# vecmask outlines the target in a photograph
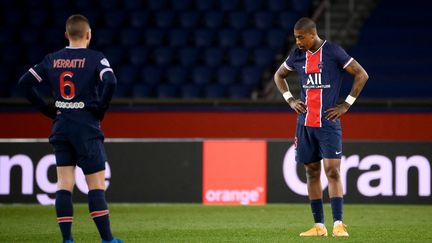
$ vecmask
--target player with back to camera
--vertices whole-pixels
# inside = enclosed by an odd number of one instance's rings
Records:
[[[103,143],[104,136],[100,128],[100,123],[113,95],[117,81],[108,61],[102,53],[88,49],[91,38],[91,31],[88,19],[81,15],[72,15],[67,19],[65,36],[69,41],[69,46],[58,51],[45,56],[41,63],[28,70],[19,80],[19,85],[31,103],[46,116],[54,120],[49,141],[53,146],[56,158],[57,186],[55,205],[58,222],[64,242],[73,242],[71,231],[73,216],[72,192],[75,184],[75,168],[77,164],[83,170],[89,190],[88,195],[88,203],[90,214],[96,225],[103,242],[119,243],[123,241],[112,236],[109,219],[109,212],[105,196],[105,163],[107,159]],[[48,105],[39,95],[35,87],[40,82],[48,81],[55,101],[55,106]],[[98,85],[102,85],[102,95],[98,95]]]
[[[340,169],[342,150],[342,135],[340,121],[341,115],[345,114],[359,95],[368,79],[368,75],[361,65],[337,45],[321,39],[317,34],[316,24],[310,18],[300,18],[294,26],[294,35],[297,47],[290,53],[288,57],[275,73],[274,77],[276,85],[291,108],[298,113],[295,142],[296,152],[296,161],[303,164],[306,172],[308,193],[315,224],[310,230],[300,233],[300,236],[328,236],[327,230],[324,224],[324,219],[321,182],[320,178],[321,170],[321,160],[323,160],[324,169],[328,182],[328,189],[334,222],[332,235],[336,237],[349,237],[346,227],[342,222],[343,204],[343,192],[340,174]],[[339,94],[344,71],[355,77],[350,93],[342,104],[336,104]],[[285,77],[294,70],[299,74],[301,90],[300,98],[296,100],[290,92]]]

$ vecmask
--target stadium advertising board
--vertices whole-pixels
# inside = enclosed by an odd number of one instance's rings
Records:
[[[105,144],[109,159],[106,168],[107,199],[112,202],[201,202],[202,174],[202,157],[201,142],[186,141],[180,142],[145,142],[137,140],[133,142],[109,142]],[[55,157],[52,153],[52,147],[46,142],[1,142],[0,147],[0,203],[30,203],[53,204],[56,190]],[[88,191],[82,170],[77,168],[76,187],[74,191],[74,202],[87,202],[86,195]]]
[[[207,140],[203,142],[203,204],[232,204],[243,205],[266,204],[266,141],[256,140],[249,141],[243,140]]]
[[[344,200],[349,203],[431,203],[431,166],[432,156],[431,143],[423,142],[345,142],[344,147],[344,155],[342,159],[341,176],[344,187]],[[295,163],[295,153],[292,142],[268,142],[268,202],[308,202],[307,195],[305,173],[302,165]],[[325,189],[328,183],[322,170],[322,184]],[[323,195],[327,196],[327,189]]]
[[[289,202],[307,202],[306,181],[303,168],[294,161],[294,152],[292,141],[284,140],[275,141],[253,140],[131,140],[124,141],[111,140],[106,143],[109,162],[106,175],[107,197],[110,202],[191,202],[209,204],[240,204],[244,205]],[[344,142],[341,175],[344,186],[344,198],[347,203],[432,203],[431,178],[432,144],[428,142]],[[33,140],[33,142],[0,142],[0,203],[30,203],[53,204],[55,190],[55,160],[51,147],[47,142]],[[87,202],[87,189],[82,172],[79,168],[76,178],[77,186],[74,193],[74,202]],[[323,188],[328,186],[323,174]],[[327,190],[323,193],[327,198]]]

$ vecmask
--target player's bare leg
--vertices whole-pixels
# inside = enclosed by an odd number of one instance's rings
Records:
[[[339,237],[340,236],[345,236],[345,237],[349,236],[345,226],[342,222],[343,202],[343,191],[342,184],[340,176],[340,169],[341,159],[324,159],[324,169],[328,180],[328,184],[329,196],[330,197],[333,216],[334,225],[333,232],[333,236]]]
[[[322,189],[320,177],[321,171],[321,165],[320,161],[316,162],[303,165],[305,166],[307,182],[307,186],[309,198],[310,200],[321,199],[322,197]]]
[[[85,176],[89,191],[90,190],[97,190],[95,189],[105,190],[105,170],[103,170],[98,172],[90,174]]]
[[[57,186],[59,190],[66,190],[72,192],[75,184],[75,166],[57,166]]]
[[[330,198],[337,197],[343,197],[343,191],[342,184],[340,176],[340,168],[341,160],[339,159],[324,159],[324,168],[328,181],[328,188],[329,196]]]
[[[56,198],[55,205],[56,209],[57,219],[63,238],[63,242],[73,242],[73,238],[71,233],[71,229],[73,220],[73,211],[72,194],[73,188],[75,184],[75,166],[57,166],[57,184],[58,190],[56,193]]]
[[[124,241],[114,238],[112,235],[110,227],[109,214],[108,206],[105,197],[105,169],[85,176],[89,190],[88,196],[89,204],[89,208],[90,214],[94,221],[97,227],[103,243],[107,242],[116,243],[120,243]]]
[[[310,163],[303,165],[305,166],[307,181],[307,186],[309,198],[311,202],[311,207],[315,223],[313,227],[307,231],[300,233],[300,236],[327,236],[327,231],[324,225],[323,205],[322,200],[322,187],[320,178],[321,170],[321,164],[319,160],[318,162]]]

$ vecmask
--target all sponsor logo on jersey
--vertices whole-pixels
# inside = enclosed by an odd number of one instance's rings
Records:
[[[322,77],[321,73],[310,73],[309,75],[308,73],[306,84],[305,83],[302,87],[306,89],[315,88],[329,88],[332,86],[329,84],[322,85]]]

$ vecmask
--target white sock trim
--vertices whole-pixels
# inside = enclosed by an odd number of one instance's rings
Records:
[[[315,223],[315,226],[319,226],[321,228],[325,228],[325,224],[321,223]]]
[[[341,223],[343,222],[338,220],[334,222],[334,226],[338,225],[339,224],[343,224]]]

